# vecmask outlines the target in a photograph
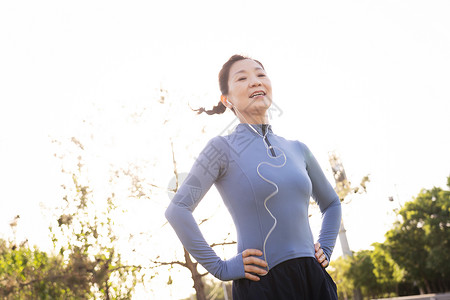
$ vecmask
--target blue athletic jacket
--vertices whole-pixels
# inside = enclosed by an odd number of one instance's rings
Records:
[[[166,210],[165,215],[184,246],[195,259],[207,270],[217,278],[223,280],[233,280],[245,277],[242,253],[246,248],[258,249],[265,252],[261,259],[266,259],[269,269],[286,260],[298,257],[314,257],[315,252],[313,236],[309,225],[308,208],[311,197],[316,201],[322,214],[322,224],[318,240],[329,261],[335,244],[341,221],[341,206],[339,198],[325,176],[314,156],[305,144],[295,140],[288,140],[273,133],[271,125],[239,123],[231,134],[212,138],[198,156],[187,177],[180,187]],[[192,214],[195,208],[213,184],[214,183],[231,215],[237,230],[237,255],[227,260],[220,259],[205,240]],[[265,140],[250,127],[251,126],[265,137]]]

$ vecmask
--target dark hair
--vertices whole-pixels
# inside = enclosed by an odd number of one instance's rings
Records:
[[[256,62],[264,69],[264,66],[259,61],[246,56],[238,55],[232,55],[228,60],[222,67],[219,73],[218,80],[219,78],[219,87],[222,95],[227,95],[229,91],[228,92],[229,86],[228,88],[229,73],[232,66],[235,62],[247,59],[250,59]],[[208,115],[219,114],[226,112],[226,107],[220,100],[217,105],[212,108],[211,110],[207,110],[203,107],[197,109],[193,109],[199,114],[203,112],[207,113]],[[230,109],[234,112],[234,108]]]

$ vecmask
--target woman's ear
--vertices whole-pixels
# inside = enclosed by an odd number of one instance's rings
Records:
[[[231,108],[230,105],[232,106],[232,103],[228,100],[226,96],[222,95],[221,94],[220,100],[224,106],[229,107],[227,108]]]

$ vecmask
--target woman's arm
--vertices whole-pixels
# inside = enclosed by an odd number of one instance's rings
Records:
[[[226,141],[221,137],[215,137],[209,141],[199,155],[192,167],[187,177],[178,190],[168,207],[165,213],[166,218],[172,226],[183,245],[194,258],[206,269],[213,275],[219,279],[224,280],[231,280],[245,277],[243,258],[242,252],[228,260],[222,260],[209,245],[204,238],[197,223],[192,214],[195,208],[210,188],[215,181],[226,173],[229,159]]]
[[[330,260],[336,241],[337,236],[339,231],[342,213],[340,199],[327,179],[320,166],[314,156],[306,145],[302,144],[303,146],[307,171],[312,183],[312,197],[318,204],[322,214],[322,224],[319,236],[318,241],[328,261]]]

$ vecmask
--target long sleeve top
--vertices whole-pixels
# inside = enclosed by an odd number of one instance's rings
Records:
[[[201,151],[184,182],[182,183],[165,212],[166,217],[186,249],[202,266],[217,278],[223,280],[233,280],[245,277],[242,253],[245,249],[258,249],[265,252],[260,258],[266,259],[269,269],[286,260],[298,257],[314,257],[315,252],[312,232],[310,228],[308,214],[309,201],[311,197],[316,201],[322,214],[322,224],[318,239],[325,254],[329,261],[335,244],[341,221],[341,206],[339,198],[327,179],[309,148],[300,141],[286,139],[273,133],[271,125],[239,123],[230,135],[213,137]],[[237,231],[237,255],[227,260],[221,259],[209,245],[203,236],[192,214],[198,204],[214,183],[232,217]]]

